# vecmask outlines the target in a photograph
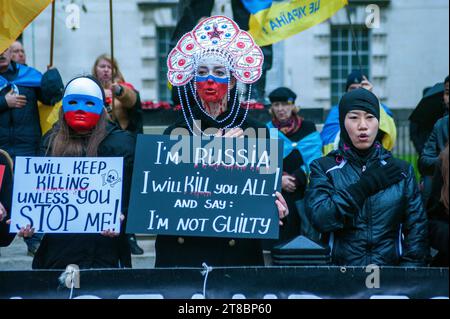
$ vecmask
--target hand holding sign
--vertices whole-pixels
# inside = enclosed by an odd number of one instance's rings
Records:
[[[35,229],[31,227],[32,226],[28,224],[26,227],[20,227],[19,231],[17,232],[17,236],[20,237],[26,238],[30,238],[34,235]],[[5,222],[9,225],[11,224],[11,220],[10,219]]]
[[[34,235],[35,229],[30,225],[25,226],[27,227],[21,227],[18,233],[16,234],[20,237],[26,238],[30,238]]]
[[[233,128],[219,131],[217,137],[238,138],[242,138],[244,135],[244,130],[243,132],[242,128],[236,127],[238,128]]]
[[[275,202],[276,205],[278,210],[279,216],[279,225],[282,226],[283,226],[283,224],[282,219],[286,218],[289,214],[289,209],[287,204],[284,198],[281,193],[277,192],[276,193],[277,200]]]
[[[115,232],[114,230],[108,229],[103,231],[102,231],[101,235],[107,237],[114,238],[119,236],[120,234],[120,232]],[[125,218],[125,217],[122,213],[120,216],[120,220],[121,224],[122,224]]]

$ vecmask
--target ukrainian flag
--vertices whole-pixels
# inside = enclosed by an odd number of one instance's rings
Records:
[[[323,129],[321,133],[321,137],[323,146],[323,152],[326,156],[331,150],[337,149],[339,140],[340,129],[339,120],[339,110],[337,105],[332,107],[325,122]],[[397,135],[396,125],[392,113],[386,105],[381,104],[380,111],[380,123],[379,128],[384,134],[381,142],[384,148],[390,151],[394,148]]]
[[[328,19],[343,7],[348,4],[348,0],[283,0],[276,1],[270,0],[242,0],[245,7],[251,13],[249,25],[249,30],[258,45],[265,46],[278,42],[303,31]]]
[[[28,25],[53,1],[51,0],[0,0],[0,53],[6,50],[19,36]]]
[[[58,102],[53,106],[50,106],[43,104],[40,102],[38,102],[38,106],[42,135],[43,135],[49,131],[58,120],[59,118],[59,113],[62,106],[62,100]]]

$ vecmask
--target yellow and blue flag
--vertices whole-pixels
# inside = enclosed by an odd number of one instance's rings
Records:
[[[267,0],[242,0],[243,4],[250,13],[249,31],[259,46],[266,46],[278,42],[303,31],[328,19],[347,4],[349,0],[283,0],[279,1]]]
[[[59,118],[59,113],[62,106],[62,100],[58,101],[54,106],[49,106],[44,104],[40,102],[38,102],[38,107],[41,127],[42,135],[43,135],[49,131],[58,120]]]
[[[6,80],[4,77],[0,75],[0,91],[1,91],[8,86],[11,86],[12,91],[19,95],[19,90],[18,86],[37,88],[41,86],[42,74],[38,71],[25,65],[17,64],[18,70],[17,76],[14,80],[10,81]],[[59,116],[59,110],[62,104],[62,101],[60,101],[53,106],[49,106],[42,103],[38,101],[38,106],[40,121],[42,132],[44,134],[51,129],[54,123],[58,120]]]
[[[0,53],[6,50],[19,36],[28,25],[53,1],[51,0],[0,0]]]

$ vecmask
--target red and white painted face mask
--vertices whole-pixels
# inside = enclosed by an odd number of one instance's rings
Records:
[[[228,91],[229,79],[229,75],[227,69],[223,65],[215,63],[204,63],[199,66],[197,71],[196,82],[197,87],[196,88],[199,96],[204,102],[209,103],[218,103],[222,102],[227,95]]]
[[[104,105],[102,90],[94,81],[86,77],[80,77],[73,80],[67,85],[63,99],[63,106],[64,118],[70,128],[79,133],[83,133],[91,131],[97,124],[103,111],[103,103]]]

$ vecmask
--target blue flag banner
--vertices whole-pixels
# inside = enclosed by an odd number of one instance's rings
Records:
[[[258,45],[265,46],[278,42],[303,31],[328,19],[343,7],[348,4],[348,0],[284,0],[280,1],[264,0],[242,0],[243,4],[251,14],[249,24],[249,30]]]

